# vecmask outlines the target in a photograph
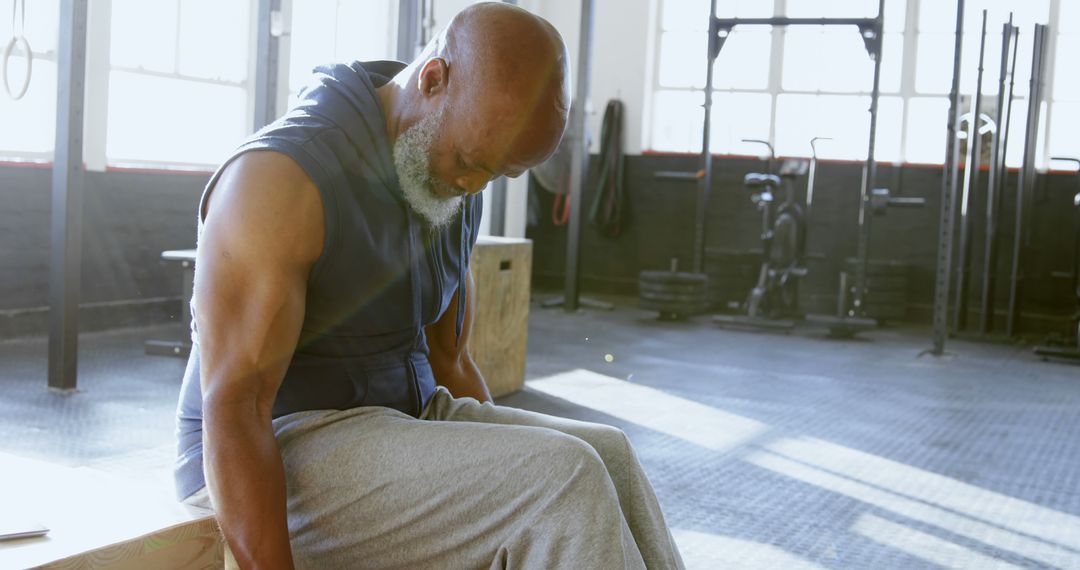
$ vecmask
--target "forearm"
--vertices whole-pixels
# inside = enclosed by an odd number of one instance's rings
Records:
[[[283,464],[269,421],[258,418],[256,412],[244,413],[228,408],[216,412],[210,407],[205,416],[204,450],[209,489],[219,524],[234,556],[242,568],[275,569],[292,569],[293,565],[287,527],[286,490]]]
[[[466,355],[453,366],[446,367],[436,378],[439,385],[446,387],[455,398],[472,397],[483,403],[493,401],[482,374],[470,356]]]

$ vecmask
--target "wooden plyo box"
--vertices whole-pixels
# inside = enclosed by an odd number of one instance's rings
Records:
[[[470,264],[477,290],[473,305],[474,314],[469,346],[470,353],[484,377],[493,398],[519,391],[524,385],[528,327],[532,254],[532,241],[527,239],[481,236],[474,248]]]
[[[50,529],[47,536],[0,541],[0,569],[44,568],[60,570],[77,569],[142,570],[221,569],[224,564],[224,548],[213,512],[180,504],[171,495],[162,495],[158,489],[88,468],[71,468],[0,453],[0,472],[4,481],[0,496],[0,518],[29,519]]]

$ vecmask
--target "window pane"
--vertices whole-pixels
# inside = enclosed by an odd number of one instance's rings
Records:
[[[705,83],[706,45],[707,33],[701,32],[663,32],[661,38],[659,60],[658,80],[660,85],[664,87],[693,87],[702,88]]]
[[[1080,100],[1080,73],[1077,69],[1076,58],[1080,53],[1080,34],[1062,34],[1058,36],[1057,53],[1053,78],[1053,100],[1069,100],[1076,101]],[[1078,127],[1080,124],[1073,123]]]
[[[704,32],[708,30],[708,20],[709,0],[663,0],[661,8],[661,26],[663,30],[698,31]]]
[[[774,14],[774,0],[718,0],[717,5],[717,16],[726,18],[735,17],[739,18],[762,17],[772,17]]]
[[[1049,147],[1051,156],[1073,157],[1080,158],[1080,132],[1077,128],[1080,124],[1080,102],[1074,101],[1058,102],[1053,105],[1053,122],[1050,133]]]
[[[822,147],[819,156],[823,158],[848,159],[865,159],[869,130],[869,97],[862,95],[790,95],[779,95],[777,105],[776,148],[778,154],[786,155],[807,156],[810,138],[817,137],[832,137],[832,141]]]
[[[785,33],[784,69],[782,83],[784,90],[854,92],[871,92],[873,83],[873,63],[866,51],[861,36],[853,29],[831,28],[821,26],[813,28],[792,28]],[[890,33],[885,36],[882,65],[881,90],[886,91],[899,91],[902,56],[902,35]]]
[[[713,101],[710,141],[711,151],[715,154],[757,154],[759,146],[751,144],[743,143],[742,139],[751,138],[768,140],[770,130],[772,95],[765,93],[715,93]],[[698,126],[699,138],[701,126]],[[700,142],[697,148],[700,152]]]
[[[110,44],[111,64],[115,66],[138,68],[163,72],[176,72],[177,23],[178,9],[177,0],[161,0],[150,2],[143,0],[113,0]]]
[[[0,93],[0,115],[3,119],[3,126],[0,130],[0,155],[9,156],[19,156],[19,152],[53,152],[55,138],[56,88],[57,70],[54,62],[38,60],[33,62],[33,73],[29,87],[24,97],[17,101],[12,100],[4,93]],[[22,77],[24,66],[15,64],[16,59],[12,58],[12,67],[9,71],[12,77]],[[20,64],[26,59],[18,57]]]
[[[327,32],[328,26],[333,26],[336,19],[336,0],[305,0],[301,2],[294,2],[290,43],[290,71],[289,90],[295,92],[308,83],[312,71],[316,66],[334,61],[334,34]]]
[[[955,2],[949,2],[938,0],[919,0],[919,14],[918,31],[923,32],[955,32],[956,24],[957,7]]]
[[[340,2],[337,17],[337,43],[335,53],[337,62],[350,62],[356,60],[366,60],[389,59],[396,55],[390,52],[389,37],[391,27],[390,16],[390,1],[375,2],[353,0]]]
[[[800,17],[815,18],[820,17],[867,18],[876,16],[878,11],[878,0],[830,0],[826,2],[819,0],[787,0],[786,7],[787,15],[791,17]]]
[[[919,97],[908,100],[908,119],[907,124],[905,158],[906,162],[935,164],[944,163],[947,141],[947,129],[949,102],[947,98],[939,97]]]
[[[31,45],[33,52],[43,53],[57,50],[57,37],[59,22],[59,0],[31,0],[26,2],[25,36]],[[10,12],[6,11],[8,3],[0,4],[5,9],[0,11],[0,20],[5,20],[0,29],[0,37],[6,42],[11,36],[11,21],[9,17]]]
[[[246,90],[242,88],[114,71],[111,75],[106,151],[110,160],[139,160],[180,163],[217,164],[247,135]]]
[[[244,81],[248,74],[248,56],[251,18],[249,1],[233,0],[225,2],[218,0],[185,0],[181,3],[180,26],[180,50],[179,73],[190,76],[238,82]]]
[[[1024,136],[1027,119],[1028,100],[1016,100],[1013,105],[1010,120],[1010,130],[1008,148],[1006,152],[1006,164],[1011,167],[1018,167],[1022,165],[1025,146]],[[1047,105],[1044,101],[1041,106],[1039,125],[1037,131],[1035,156],[1037,166],[1042,166],[1046,139],[1044,135],[1046,133]],[[1067,128],[1068,123],[1062,123],[1061,119],[1068,119],[1069,111],[1065,111],[1065,117],[1058,116],[1058,108],[1055,107],[1054,125],[1066,125],[1058,128]],[[1068,136],[1063,133],[1058,134],[1063,137],[1064,144],[1068,145]]]
[[[653,104],[652,149],[659,151],[686,152],[700,152],[703,120],[703,106],[704,97],[702,92],[658,91],[654,94]]]
[[[954,34],[936,33],[919,33],[917,37],[917,47],[915,71],[915,88],[920,93],[948,93],[951,86],[954,59],[952,55],[954,51]]]
[[[1062,33],[1080,33],[1080,2],[1072,1],[1065,1],[1060,3],[1059,11],[1058,28]]]
[[[714,86],[719,89],[765,89],[768,85],[771,48],[771,31],[769,27],[745,27],[739,26],[731,35],[725,43],[715,63],[714,72]],[[704,62],[705,48],[702,44],[700,61]]]
[[[901,136],[903,125],[903,107],[904,103],[902,97],[879,97],[878,121],[875,139],[875,159],[879,162],[899,162],[903,161],[901,147]]]

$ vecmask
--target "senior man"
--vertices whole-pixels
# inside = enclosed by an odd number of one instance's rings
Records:
[[[473,285],[466,266],[478,232],[482,201],[477,195],[493,176],[517,176],[554,153],[568,115],[568,62],[562,39],[549,23],[519,8],[490,2],[467,8],[413,63],[378,62],[320,67],[295,108],[242,145],[211,179],[200,203],[192,350],[182,388],[178,414],[179,452],[176,475],[179,498],[214,508],[233,557],[244,568],[679,568],[682,564],[653,491],[624,434],[617,429],[494,405],[468,350]]]

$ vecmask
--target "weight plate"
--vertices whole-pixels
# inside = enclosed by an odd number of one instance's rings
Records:
[[[704,292],[706,289],[705,283],[686,283],[662,284],[645,282],[639,284],[639,291],[643,293],[647,292],[665,294],[695,294]]]
[[[666,284],[705,284],[708,278],[705,274],[682,272],[654,271],[644,271],[639,274],[639,283]]]
[[[647,301],[683,303],[696,303],[703,304],[705,301],[705,296],[701,294],[677,295],[679,294],[647,293],[644,290],[640,299]]]

